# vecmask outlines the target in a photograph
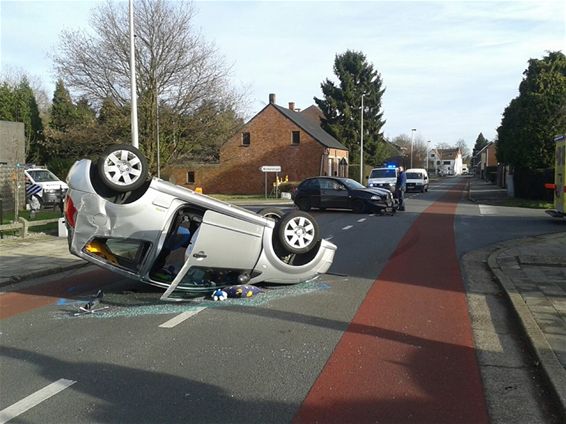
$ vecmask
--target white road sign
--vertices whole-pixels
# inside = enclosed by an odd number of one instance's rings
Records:
[[[263,172],[281,172],[281,166],[262,166],[258,169]]]

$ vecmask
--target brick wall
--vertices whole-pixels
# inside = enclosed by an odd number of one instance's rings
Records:
[[[289,181],[300,181],[306,178],[327,173],[329,164],[335,167],[341,157],[347,158],[347,152],[334,149],[327,149],[281,113],[273,105],[268,105],[243,128],[223,145],[220,151],[220,163],[216,165],[205,165],[187,164],[187,166],[171,168],[168,172],[171,181],[191,189],[202,186],[204,193],[243,194],[263,194],[265,189],[265,174],[258,169],[264,165],[281,166],[280,178],[288,177]],[[267,173],[268,192],[270,192],[276,177],[276,173]],[[292,131],[300,131],[300,144],[292,145]],[[242,132],[250,132],[250,143],[247,147],[242,144]],[[193,171],[195,175],[195,184],[187,184],[187,171]]]

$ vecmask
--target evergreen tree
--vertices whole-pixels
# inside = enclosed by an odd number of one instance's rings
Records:
[[[512,100],[504,112],[501,124],[498,130],[497,157],[499,161],[518,168],[527,168],[532,169],[552,167],[554,163],[554,144],[553,139],[556,134],[563,134],[566,130],[566,56],[560,52],[549,52],[542,60],[536,59],[530,59],[528,68],[524,73],[524,78],[519,87],[519,96]]]
[[[484,134],[480,132],[477,138],[473,149],[475,153],[476,153],[483,149],[489,142],[483,135]]]
[[[338,86],[327,78],[321,85],[324,99],[313,98],[325,116],[322,122],[322,127],[348,148],[351,162],[359,163],[361,124],[361,117],[363,112],[364,141],[364,162],[379,163],[385,149],[379,147],[379,143],[384,143],[382,128],[385,123],[381,109],[382,96],[385,90],[382,86],[381,76],[367,60],[363,53],[349,50],[342,54],[336,55],[334,65],[334,72],[340,82]],[[362,113],[361,104],[362,94],[364,106]]]
[[[64,131],[74,126],[77,121],[77,111],[75,106],[72,101],[69,91],[65,87],[63,80],[59,79],[56,84],[52,104],[50,127],[55,130]]]
[[[7,82],[3,82],[0,86],[0,120],[13,121],[14,119],[13,115],[15,98],[14,90],[11,88]]]
[[[0,87],[0,119],[9,121],[22,122],[24,127],[26,160],[30,162],[39,160],[39,146],[43,138],[43,125],[34,93],[30,86],[28,79],[24,76],[17,85],[11,86],[8,82],[4,81]]]

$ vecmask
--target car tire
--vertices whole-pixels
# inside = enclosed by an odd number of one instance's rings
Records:
[[[272,207],[267,207],[269,208],[264,208],[257,212],[258,215],[260,215],[265,218],[271,218],[277,222],[279,222],[284,215],[284,213],[281,209]]]
[[[366,210],[366,206],[363,200],[359,199],[355,199],[353,202],[352,207],[354,213],[364,213]]]
[[[148,177],[149,173],[147,160],[140,150],[130,145],[111,145],[102,154],[97,163],[97,167],[98,173],[104,185],[115,192],[122,193],[135,190],[143,185]]]
[[[310,211],[311,207],[311,203],[309,199],[307,198],[299,198],[301,199],[297,199],[295,203],[300,210],[306,212]]]
[[[300,254],[310,252],[320,239],[320,229],[318,224],[311,215],[302,211],[291,211],[283,216],[279,222],[277,230],[279,241],[284,249],[290,253]]]

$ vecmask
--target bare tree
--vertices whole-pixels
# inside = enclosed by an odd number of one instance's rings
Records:
[[[195,30],[193,25],[194,9],[191,2],[184,1],[168,2],[161,0],[137,0],[134,18],[136,66],[140,129],[140,142],[151,164],[156,152],[156,124],[158,111],[161,107],[185,120],[205,105],[214,105],[221,113],[227,109],[236,110],[240,95],[228,88],[229,69],[212,44],[205,41]],[[100,105],[105,98],[111,97],[121,106],[127,105],[130,100],[130,80],[128,8],[127,4],[108,1],[95,9],[90,21],[92,32],[76,31],[64,31],[60,37],[60,48],[54,59],[56,70],[68,88],[77,94],[86,95],[93,105]],[[190,140],[173,136],[163,140],[172,140],[166,147],[161,146],[162,153],[172,158],[190,149]]]
[[[410,136],[406,134],[402,134],[393,138],[393,144],[397,145],[403,153],[407,158],[409,164],[410,162],[410,156],[412,151],[413,158],[412,159],[413,167],[418,168],[424,168],[426,165],[427,146],[427,142],[421,137],[423,136],[417,135],[412,141]]]

